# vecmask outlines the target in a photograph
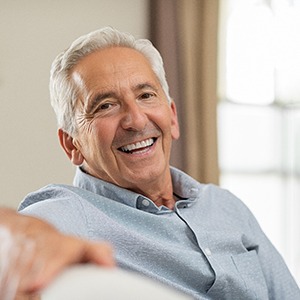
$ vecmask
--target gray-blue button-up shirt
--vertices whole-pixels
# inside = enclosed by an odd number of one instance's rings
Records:
[[[84,173],[78,167],[73,186],[61,185],[50,185],[27,196],[21,204],[19,210],[24,214],[37,216],[48,221],[63,232],[94,240],[105,240],[111,242],[115,248],[117,262],[121,268],[133,270],[172,286],[191,295],[196,299],[239,300],[262,299],[296,300],[300,299],[300,291],[281,257],[261,230],[255,218],[243,203],[229,192],[213,185],[200,184],[186,174],[171,167],[174,195],[177,200],[173,211],[163,206],[158,207],[149,199],[144,196],[103,181]]]

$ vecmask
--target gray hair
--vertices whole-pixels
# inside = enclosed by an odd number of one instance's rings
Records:
[[[110,27],[106,27],[82,36],[73,42],[69,48],[59,54],[52,63],[50,75],[50,92],[51,104],[56,114],[58,126],[68,133],[72,136],[77,133],[77,127],[75,119],[76,106],[79,93],[78,89],[71,77],[72,70],[80,60],[89,54],[102,49],[113,47],[125,47],[135,49],[145,56],[149,61],[153,70],[157,77],[167,98],[169,103],[171,102],[168,85],[161,55],[148,39],[135,39],[133,35],[121,32]]]

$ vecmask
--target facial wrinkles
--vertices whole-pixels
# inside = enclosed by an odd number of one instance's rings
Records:
[[[76,118],[78,123],[78,126],[82,128],[82,127],[86,126],[90,127],[95,119],[95,115],[93,111],[89,112],[90,111],[87,111],[86,107],[82,106],[81,108],[81,112],[78,113]]]
[[[92,124],[94,120],[94,115],[86,113],[84,108],[83,105],[80,105],[80,107],[77,107],[76,120],[77,127],[82,131],[87,131],[85,132],[90,133],[92,129]]]
[[[88,92],[88,89],[84,81],[79,73],[75,72],[73,74],[73,79],[77,85],[79,90],[80,90],[80,98],[77,105],[76,110],[76,122],[78,126],[79,129],[82,129],[88,133],[91,133],[92,129],[92,124],[95,119],[95,115],[93,110],[91,110],[89,106],[90,102],[93,97],[93,93],[92,92]]]

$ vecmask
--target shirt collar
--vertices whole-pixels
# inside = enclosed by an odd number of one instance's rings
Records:
[[[167,207],[163,206],[158,207],[152,200],[142,195],[108,182],[102,180],[85,173],[82,169],[78,167],[74,178],[73,185],[91,192],[124,204],[132,207],[152,213],[165,213],[170,211]],[[195,201],[199,191],[198,183],[193,179],[183,172],[175,168],[171,167],[172,185],[173,183],[174,194],[178,200],[176,204],[178,208],[187,206]]]

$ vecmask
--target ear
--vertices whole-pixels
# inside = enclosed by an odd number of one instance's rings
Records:
[[[174,140],[177,140],[179,138],[180,134],[178,119],[177,115],[177,111],[176,106],[174,101],[172,100],[170,107],[171,109],[171,135]]]
[[[67,133],[61,129],[58,130],[58,135],[60,143],[65,152],[71,161],[74,165],[80,165],[84,162],[84,158],[77,146],[75,145],[73,137],[72,137]]]

